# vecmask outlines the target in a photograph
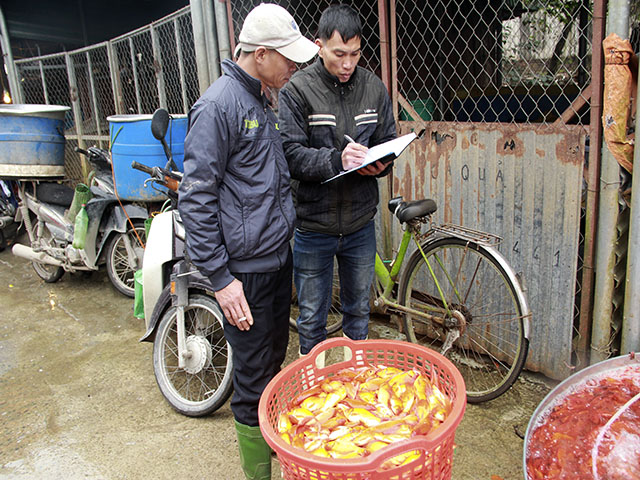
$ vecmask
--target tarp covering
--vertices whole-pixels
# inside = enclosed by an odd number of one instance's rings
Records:
[[[615,34],[611,34],[603,40],[604,57],[605,63],[604,74],[603,123],[604,139],[613,156],[624,169],[631,173],[633,168],[634,133],[629,134],[629,126],[633,126],[632,118],[635,113],[635,102],[638,66],[637,58],[634,53],[629,41],[621,38]]]

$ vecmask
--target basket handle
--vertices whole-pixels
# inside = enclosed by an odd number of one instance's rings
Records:
[[[416,450],[420,450],[423,455],[428,455],[428,452],[432,452],[438,445],[442,446],[440,441],[429,439],[426,437],[420,436],[394,443],[366,457],[372,470],[371,480],[385,480],[389,478],[390,470],[381,470],[382,465],[387,461],[401,454],[410,452]],[[434,456],[440,454],[433,452]]]
[[[434,452],[434,449],[442,444],[442,438],[431,439],[423,436],[419,436],[396,442],[365,457],[341,460],[339,469],[341,473],[347,474],[365,471],[372,476],[366,476],[370,480],[388,480],[391,473],[397,472],[382,469],[382,465],[387,461],[401,454],[419,450],[426,456],[431,452],[435,455],[448,454],[444,452]],[[292,461],[299,466],[318,471],[325,469],[329,472],[335,472],[337,462],[333,459],[320,457],[305,451],[298,451]],[[273,447],[273,438],[265,437],[269,439],[268,443]],[[280,444],[285,442],[278,438],[275,443]]]
[[[315,367],[318,355],[331,349],[339,347],[348,347],[352,350],[351,360],[346,360],[340,363],[355,364],[355,351],[357,348],[357,341],[352,340],[347,337],[333,337],[325,340],[314,346],[308,354],[308,358],[312,360],[312,363]],[[317,368],[318,371],[322,371],[330,365],[325,365],[326,367]]]
[[[321,342],[313,347],[309,353],[311,355],[316,351],[320,352],[331,348],[342,346],[348,346],[352,348],[352,349],[356,346],[358,341],[351,340],[347,337],[339,337],[329,338]]]

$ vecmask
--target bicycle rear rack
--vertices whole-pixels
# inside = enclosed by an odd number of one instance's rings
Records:
[[[493,234],[484,232],[459,225],[446,223],[441,225],[433,225],[431,230],[441,233],[449,235],[466,240],[475,242],[481,244],[481,245],[492,246],[498,245],[502,240],[502,238]]]

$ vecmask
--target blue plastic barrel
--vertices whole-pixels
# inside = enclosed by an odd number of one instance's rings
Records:
[[[54,105],[21,104],[0,105],[0,177],[19,178],[64,177],[64,155],[65,151],[64,118],[70,107]]]
[[[149,186],[145,187],[144,182],[150,176],[131,167],[132,162],[136,161],[150,167],[157,166],[166,167],[167,159],[162,145],[151,133],[151,114],[138,114],[136,115],[114,115],[107,118],[110,128],[111,149],[116,189],[119,199],[133,201],[161,201],[167,198]],[[171,150],[175,162],[179,170],[183,171],[184,143],[187,127],[187,115],[171,115],[169,126],[165,139]]]

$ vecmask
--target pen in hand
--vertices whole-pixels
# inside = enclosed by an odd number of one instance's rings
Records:
[[[354,164],[349,166],[349,168],[345,168],[345,170],[358,169],[358,173],[362,175],[376,175],[383,171],[385,167],[382,163],[374,163],[374,160],[367,161],[366,155],[367,147],[362,146],[360,147],[364,148],[365,155],[362,159],[359,164]],[[344,138],[350,143],[358,144],[353,138],[346,134],[344,134]]]

